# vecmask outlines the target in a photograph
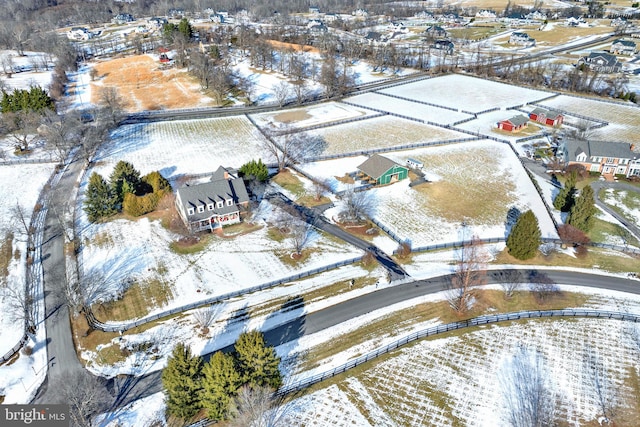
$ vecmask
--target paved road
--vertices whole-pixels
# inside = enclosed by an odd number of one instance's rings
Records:
[[[279,345],[339,324],[356,317],[398,302],[441,291],[451,276],[442,276],[434,278],[407,283],[398,286],[382,288],[377,291],[348,300],[320,311],[302,315],[302,309],[298,309],[301,314],[299,318],[265,332],[266,341],[271,345]],[[527,282],[531,274],[545,275],[556,283],[600,288],[640,294],[640,281],[622,278],[566,271],[522,269],[520,277]],[[154,372],[140,378],[122,377],[109,381],[109,387],[120,392],[117,403],[123,405],[154,393],[162,391],[160,372]],[[505,274],[505,270],[495,270],[488,273],[488,283],[500,283],[500,276]]]
[[[64,235],[60,224],[53,210],[49,209],[47,213],[44,229],[43,242],[41,250],[44,279],[45,303],[45,325],[47,333],[47,351],[49,363],[47,379],[38,392],[33,403],[49,403],[58,401],[62,384],[67,381],[69,375],[88,375],[78,360],[72,338],[70,323],[69,311],[64,301],[64,289],[66,282],[64,247]],[[58,183],[52,190],[49,206],[62,206],[67,202],[75,203],[75,183],[82,169],[82,164],[79,160],[70,164]]]
[[[599,195],[600,190],[610,188],[640,193],[640,188],[625,183],[615,182],[598,181],[591,184],[596,197],[596,204],[606,212],[610,214],[628,229],[636,238],[640,240],[640,227],[636,224],[631,223],[628,219],[622,216],[608,205],[600,200]]]

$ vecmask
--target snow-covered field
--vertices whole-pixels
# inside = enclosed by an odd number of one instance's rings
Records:
[[[43,185],[46,183],[54,168],[54,164],[25,164],[21,165],[0,166],[0,180],[3,184],[0,188],[0,198],[3,202],[0,207],[0,246],[11,245],[10,258],[7,267],[8,277],[0,277],[0,313],[0,329],[1,333],[0,346],[0,354],[3,354],[12,348],[21,338],[24,331],[22,327],[15,327],[23,323],[13,320],[13,311],[10,307],[9,289],[19,289],[24,285],[26,278],[26,237],[24,229],[13,211],[19,202],[24,213],[26,221],[30,221],[31,215]],[[8,232],[13,232],[13,239],[5,240]]]
[[[635,225],[640,226],[640,194],[624,190],[620,190],[609,188],[604,191],[603,201],[607,204],[619,210],[626,219]]]
[[[322,154],[327,155],[332,154],[351,153],[369,149],[398,147],[416,144],[449,140],[463,138],[469,138],[469,135],[443,128],[391,116],[383,116],[356,122],[348,123],[311,131],[309,134],[320,138],[326,142],[326,147]]]
[[[560,95],[560,96],[547,100],[541,103],[542,107],[555,108],[571,113],[575,113],[592,118],[602,120],[609,122],[608,126],[596,130],[596,139],[605,140],[622,141],[639,144],[640,140],[640,136],[636,130],[640,123],[640,108],[634,104],[627,105],[569,96],[567,95]]]
[[[10,50],[0,50],[0,58],[8,58],[13,65],[14,72],[9,79],[5,74],[0,79],[8,91],[16,89],[27,89],[31,86],[39,86],[46,89],[51,82],[52,77],[53,59],[42,52],[24,52],[25,56],[19,56],[16,51]],[[44,69],[44,63],[48,63],[49,70]]]
[[[303,128],[316,125],[325,124],[348,119],[376,114],[373,111],[337,102],[328,102],[305,107],[297,108],[274,112],[258,114],[252,116],[258,126],[266,128],[273,128],[277,129],[287,125],[289,125],[294,128]]]
[[[475,113],[494,107],[499,107],[503,109],[546,98],[551,95],[549,93],[458,74],[451,74],[382,90],[380,92],[393,94],[410,99],[423,100],[439,105]]]
[[[395,98],[378,93],[369,92],[367,93],[347,98],[343,101],[363,106],[402,115],[414,118],[444,125],[450,125],[458,121],[472,117],[471,115],[455,111],[448,110],[419,103]],[[429,100],[429,102],[437,103],[437,101]]]
[[[96,163],[87,176],[94,171],[108,177],[116,163],[121,160],[129,161],[144,174],[158,169],[168,180],[180,175],[198,174],[215,171],[220,165],[227,167],[238,168],[251,159],[268,158],[268,154],[261,147],[263,137],[244,115],[225,118],[161,122],[138,125],[128,125],[118,128],[112,135],[112,139],[100,148],[94,159]]]

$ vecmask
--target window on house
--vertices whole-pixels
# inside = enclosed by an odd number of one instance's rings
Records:
[[[232,199],[227,199],[226,202],[227,206],[232,206]]]
[[[198,212],[200,213],[204,212],[204,207],[203,205],[199,205],[197,208]]]
[[[192,208],[188,208],[188,212],[187,210],[188,215],[193,215],[194,213],[194,209]]]
[[[223,202],[222,201],[218,201],[217,203],[217,207],[220,208],[224,207],[223,206]]]
[[[209,211],[212,211],[214,209],[214,205],[213,203],[209,203],[207,207]]]
[[[607,162],[609,163],[613,163],[614,162],[614,158],[607,158]]]

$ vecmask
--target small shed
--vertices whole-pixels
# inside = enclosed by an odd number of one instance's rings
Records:
[[[512,117],[509,119],[498,122],[497,127],[499,129],[511,132],[516,132],[526,127],[528,122],[528,117],[522,115],[518,115]]]
[[[378,154],[374,154],[368,159],[357,167],[360,172],[360,176],[374,182],[378,185],[383,185],[392,183],[408,178],[408,168]]]
[[[422,169],[424,166],[423,162],[420,161],[412,158],[408,158],[406,164],[407,162],[407,166],[412,169]]]
[[[560,113],[554,110],[546,109],[537,107],[529,113],[529,118],[534,121],[550,126],[560,126],[563,122],[564,116]]]

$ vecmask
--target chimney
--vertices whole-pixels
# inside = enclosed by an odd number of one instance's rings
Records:
[[[229,180],[230,178],[228,171],[225,168],[224,173],[224,179]]]

